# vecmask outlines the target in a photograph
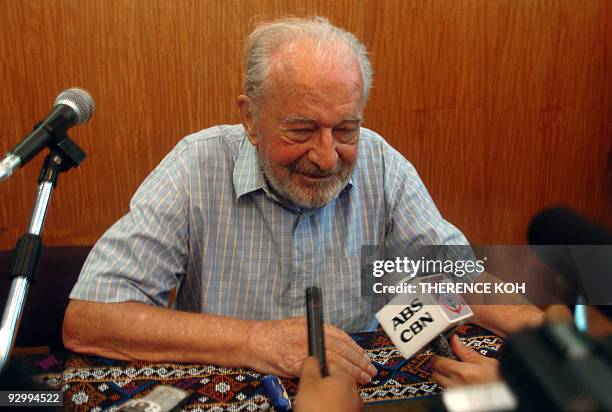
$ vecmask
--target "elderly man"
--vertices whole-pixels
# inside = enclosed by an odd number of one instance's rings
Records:
[[[467,244],[463,234],[442,218],[412,165],[375,133],[360,126],[372,79],[372,70],[363,45],[353,35],[329,24],[326,20],[316,18],[311,20],[287,19],[260,26],[248,37],[244,94],[237,98],[242,125],[212,127],[184,138],[142,184],[132,200],[130,210],[95,245],[72,293],[64,324],[64,345],[74,351],[122,359],[197,362],[248,368],[284,376],[296,376],[307,351],[303,293],[306,287],[315,283],[323,288],[327,352],[331,366],[346,370],[363,384],[377,372],[363,351],[344,331],[367,330],[378,307],[362,297],[359,278],[359,246],[405,241],[421,244]],[[502,333],[539,320],[540,313],[530,308],[514,308],[514,315],[496,310],[476,310],[480,324]],[[169,292],[177,286],[175,310],[167,309]]]

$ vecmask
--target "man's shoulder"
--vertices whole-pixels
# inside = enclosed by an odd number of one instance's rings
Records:
[[[373,130],[364,127],[360,127],[360,142],[368,146],[387,146],[389,145],[383,137],[378,133]]]
[[[188,135],[181,139],[169,153],[164,158],[156,169],[170,168],[178,166],[186,170],[191,167],[196,167],[200,170],[208,169],[213,166],[217,171],[223,168],[227,168],[231,170],[240,150],[241,146],[246,139],[245,133],[242,125],[217,125]]]
[[[188,150],[197,149],[237,149],[245,139],[244,127],[240,124],[233,125],[218,125],[210,127],[188,135],[182,139],[180,143]]]
[[[360,146],[359,151],[362,162],[366,162],[368,164],[378,164],[382,166],[391,164],[396,167],[405,167],[412,169],[413,167],[411,163],[397,150],[392,146],[378,133],[370,129],[362,127],[360,131]]]

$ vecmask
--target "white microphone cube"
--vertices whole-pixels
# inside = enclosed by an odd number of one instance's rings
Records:
[[[473,316],[473,313],[460,295],[452,293],[439,294],[417,293],[410,294],[406,293],[395,297],[390,302],[377,312],[376,318],[399,351],[407,359],[415,355],[440,334]],[[414,279],[420,282],[440,282],[442,275],[435,275],[430,277]]]

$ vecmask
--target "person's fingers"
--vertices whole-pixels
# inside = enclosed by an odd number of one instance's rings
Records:
[[[334,363],[330,363],[328,368],[329,376],[324,378],[325,385],[329,387],[333,385],[339,388],[347,388],[339,390],[346,392],[353,393],[355,398],[356,398],[360,401],[361,399],[359,395],[359,389],[358,387],[359,383],[355,377],[349,373],[343,368]],[[362,408],[355,409],[361,411]],[[350,411],[350,408],[346,409]]]
[[[461,362],[452,359],[437,355],[434,355],[431,360],[431,365],[434,370],[446,376],[452,376],[462,367]]]
[[[330,363],[328,367],[329,376],[332,377],[338,377],[342,379],[349,379],[355,382],[357,381],[355,377],[344,368],[339,365],[335,363]]]
[[[464,345],[460,340],[456,334],[451,337],[451,346],[454,352],[457,356],[459,360],[466,362],[475,362],[479,361],[482,356],[477,352],[470,348]]]
[[[326,336],[328,335],[332,337],[332,339],[337,340],[341,342],[357,354],[368,360],[365,350],[361,347],[345,332],[340,329],[330,325],[326,325],[325,328]]]
[[[332,351],[327,351],[328,364],[336,366],[343,369],[345,373],[349,374],[361,384],[366,384],[371,382],[372,377],[367,373],[353,363],[348,360],[342,356]]]
[[[345,393],[352,393],[355,397],[360,398],[359,393],[359,389],[357,381],[350,375],[342,372],[336,375],[331,375],[325,379],[324,383],[328,386],[333,387]]]
[[[430,361],[435,374],[442,376],[451,381],[455,382],[460,379],[462,370],[466,367],[465,363],[439,355],[434,355]],[[448,383],[446,381],[444,386],[446,387]]]
[[[436,384],[445,388],[450,388],[448,387],[454,386],[452,379],[436,371],[432,373],[432,379]]]
[[[358,385],[358,381],[351,375],[347,373],[343,368],[337,367],[332,373],[330,370],[330,376],[323,379],[330,385],[334,385],[340,388],[342,387],[358,395],[359,391]]]
[[[302,363],[300,374],[300,381],[308,382],[309,381],[319,379],[321,378],[321,374],[320,367],[318,360],[314,357],[306,357]]]
[[[341,368],[337,368],[334,373],[320,381],[321,385],[320,387],[323,397],[329,401],[333,401],[333,406],[328,402],[320,403],[319,408],[313,408],[312,411],[331,410],[338,410],[355,412],[359,412],[363,411],[363,404],[357,383],[353,377],[348,374],[343,372]]]
[[[545,315],[548,322],[572,322],[573,317],[571,311],[567,306],[563,305],[550,305],[546,310]]]
[[[372,363],[369,357],[361,347],[360,347],[345,333],[337,329],[336,330],[330,329],[326,336],[329,342],[327,349],[350,362],[370,377],[374,377],[378,373],[377,370]]]
[[[344,375],[347,374],[352,377],[354,377],[343,368],[335,363],[331,362],[328,361],[328,371],[330,376],[340,375]],[[329,356],[327,356],[328,358],[329,360]]]

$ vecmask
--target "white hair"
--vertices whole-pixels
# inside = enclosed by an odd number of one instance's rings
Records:
[[[372,69],[366,48],[353,34],[331,24],[327,19],[320,17],[314,17],[309,19],[297,18],[287,18],[260,25],[249,35],[246,44],[245,76],[244,81],[244,94],[250,98],[253,103],[251,110],[256,113],[256,105],[266,93],[266,80],[269,74],[274,55],[281,47],[302,39],[310,39],[314,41],[316,51],[328,55],[332,53],[335,58],[343,61],[348,64],[356,57],[361,71],[363,88],[361,99],[362,107],[365,106],[372,83]]]

